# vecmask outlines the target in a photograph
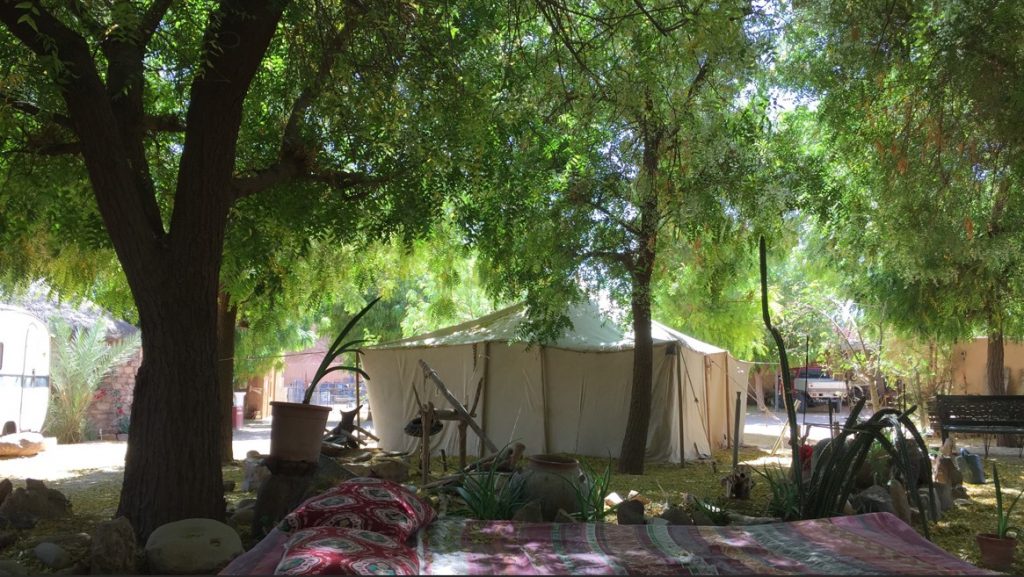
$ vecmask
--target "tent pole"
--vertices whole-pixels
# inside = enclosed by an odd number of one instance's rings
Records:
[[[730,396],[729,394],[730,382],[728,366],[728,353],[724,353],[724,375],[725,385],[724,390],[726,413],[726,422],[727,446],[731,447],[733,445],[732,434],[733,425],[730,422],[730,411],[728,410],[730,406]]]
[[[546,371],[546,347],[542,345],[540,348],[540,371],[542,402],[542,429],[544,454],[550,453],[548,413],[548,401]]]
[[[709,451],[714,452],[714,445],[712,441],[711,420],[709,398],[708,385],[710,374],[710,362],[711,360],[709,356],[703,356],[704,370],[705,407],[705,415],[707,427],[706,429],[707,439],[709,446]]]
[[[675,368],[676,374],[678,397],[679,442],[680,454],[680,467],[685,467],[685,431],[684,408],[684,398],[683,377],[680,364],[682,352],[678,344],[674,346],[676,357]]]
[[[483,389],[482,396],[479,407],[478,421],[481,429],[486,433],[487,429],[486,422],[487,399],[489,386],[488,382],[490,350],[490,342],[486,340],[483,344],[483,361],[484,365],[481,380],[481,385]],[[477,455],[478,459],[484,457],[483,439],[478,436]],[[474,363],[476,362],[474,352]]]

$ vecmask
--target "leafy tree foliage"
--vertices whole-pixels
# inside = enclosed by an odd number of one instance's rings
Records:
[[[23,259],[20,272],[61,272],[38,263],[56,254],[69,281],[101,276],[100,286],[115,286],[122,271],[141,326],[144,356],[137,380],[121,510],[143,537],[164,522],[185,517],[221,518],[224,511],[219,461],[218,423],[228,400],[216,387],[218,295],[246,284],[244,272],[272,269],[254,237],[246,237],[245,218],[294,219],[296,232],[325,231],[310,239],[326,243],[388,236],[417,237],[439,213],[442,197],[454,192],[455,170],[467,153],[453,145],[453,130],[468,113],[474,85],[457,71],[456,60],[472,52],[478,36],[467,32],[487,25],[491,12],[486,6],[465,17],[447,6],[381,3],[254,1],[113,3],[90,6],[7,0],[0,2],[0,52],[3,56],[0,133],[5,150],[3,202],[14,214],[5,230],[5,263]],[[220,277],[223,254],[252,265],[229,264],[239,276]],[[282,228],[256,225],[258,236],[273,241]],[[282,246],[277,258],[305,251],[300,242]],[[116,253],[120,271],[110,265],[110,248]],[[190,422],[189,434],[180,434],[178,424]]]
[[[989,335],[989,391],[1003,392],[1003,333],[1020,334],[1022,219],[1022,116],[1024,105],[1020,92],[1024,59],[1018,34],[1024,21],[1024,8],[1017,2],[992,1],[909,2],[802,2],[795,10],[790,66],[791,76],[802,88],[820,96],[818,110],[837,161],[833,192],[820,198],[820,213],[829,213],[828,236],[831,251],[861,301],[876,305],[898,326],[918,331],[924,338],[954,339],[981,329]]]

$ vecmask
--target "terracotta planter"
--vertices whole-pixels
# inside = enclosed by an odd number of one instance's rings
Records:
[[[999,571],[1005,571],[1009,570],[1012,564],[1017,543],[1017,539],[1008,537],[1004,538],[997,537],[995,534],[977,534],[976,538],[981,554],[981,564],[988,568]]]
[[[270,456],[281,461],[295,461],[318,462],[323,438],[327,421],[331,408],[317,405],[275,401],[270,403],[272,418]]]
[[[567,456],[551,454],[541,454],[527,456],[524,471],[524,493],[528,501],[539,501],[544,521],[553,521],[560,508],[571,514],[579,511],[577,490],[586,492],[586,477],[582,472],[576,459]]]

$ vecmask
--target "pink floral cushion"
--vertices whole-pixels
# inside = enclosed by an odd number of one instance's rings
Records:
[[[381,479],[362,477],[348,480],[329,490],[304,502],[281,521],[280,529],[287,532],[320,526],[340,527],[375,531],[403,543],[418,530],[432,522],[437,515],[429,504],[397,483]]]
[[[357,529],[329,527],[315,527],[295,532],[285,546],[285,553],[273,572],[279,575],[415,575],[419,573],[419,563],[415,551],[380,533]]]

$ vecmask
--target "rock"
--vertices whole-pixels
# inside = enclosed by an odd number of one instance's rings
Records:
[[[645,524],[650,525],[662,525],[667,526],[670,524],[668,520],[664,518],[660,517],[645,517]]]
[[[644,506],[642,502],[630,499],[620,504],[616,511],[617,517],[617,521],[619,525],[644,525]]]
[[[4,479],[3,481],[0,481],[0,504],[11,494],[13,490],[13,486],[12,482],[8,479]]]
[[[71,556],[63,547],[54,543],[46,542],[38,544],[34,547],[33,552],[37,559],[46,566],[52,569],[61,569],[71,566],[73,563]]]
[[[371,469],[371,465],[366,463],[350,463],[345,465],[345,468],[353,474],[359,477],[368,477],[372,475]]]
[[[242,511],[248,509],[254,509],[258,499],[251,498],[247,498],[239,501],[236,506],[236,512]]]
[[[951,487],[945,483],[934,483],[934,488],[940,510],[943,513],[954,507],[954,500]]]
[[[17,533],[12,531],[5,531],[0,533],[0,551],[2,551],[8,547],[12,545],[17,541],[18,537]]]
[[[682,506],[676,505],[671,505],[662,512],[658,517],[659,517],[665,520],[671,525],[693,525],[694,522],[689,513]]]
[[[42,480],[39,480],[30,478],[26,478],[25,483],[25,489],[30,490],[43,491],[47,489],[47,488]]]
[[[941,519],[942,515],[942,510],[939,506],[938,497],[935,493],[930,493],[927,487],[923,487],[918,490],[918,494],[921,502],[921,507],[923,507],[927,513],[929,519],[933,521],[937,521]]]
[[[185,574],[212,574],[216,573],[244,551],[238,534],[228,526],[212,519],[192,518],[169,523],[158,527],[150,536],[145,546],[145,551],[150,573]]]
[[[553,521],[555,523],[576,523],[580,521],[574,518],[568,513],[563,509],[560,508],[556,514]]]
[[[33,547],[38,544],[47,542],[56,544],[66,548],[77,548],[84,549],[90,547],[92,537],[87,533],[81,532],[79,533],[64,534],[42,537],[30,540],[25,543],[26,548]]]
[[[126,517],[118,517],[117,519],[101,522],[95,528],[89,556],[91,573],[108,575],[133,574],[137,572],[137,544],[133,528]]]
[[[75,563],[65,568],[55,571],[53,575],[84,575],[89,573],[89,567],[82,563]]]
[[[306,499],[310,491],[313,481],[313,475],[286,475],[280,474],[269,476],[260,486],[257,497],[252,524],[251,531],[254,536],[261,537],[271,530],[277,523]]]
[[[246,454],[246,459],[261,460],[265,457],[258,451],[253,450],[249,450]]]
[[[28,575],[27,570],[17,562],[13,560],[4,559],[0,559],[0,577],[13,576],[21,576]]]
[[[70,512],[70,502],[62,493],[54,489],[46,488],[41,481],[30,480],[27,488],[16,488],[0,505],[0,516],[6,517],[13,524],[31,517],[37,519],[55,519],[67,516]]]
[[[956,485],[951,488],[951,495],[954,500],[960,499],[962,500],[969,499],[969,496],[967,492],[966,487],[962,485]]]
[[[912,516],[906,490],[900,481],[894,479],[889,482],[889,493],[895,513],[901,520],[908,524],[912,522]]]
[[[223,482],[223,488],[225,493],[228,493],[234,491],[236,487],[236,482],[233,480],[227,480]]]
[[[271,474],[269,469],[265,466],[263,461],[258,452],[250,450],[242,464],[243,470],[243,480],[240,487],[240,491],[250,491],[257,492],[262,484]]]
[[[953,500],[956,507],[969,507],[974,503],[970,499],[962,498],[958,498]]]
[[[246,508],[248,509],[237,510],[229,519],[230,524],[237,527],[250,526],[255,518],[255,508]]]
[[[325,455],[321,454],[318,461],[317,468],[312,477],[312,481],[305,497],[308,498],[316,495],[326,490],[337,486],[342,482],[355,477],[356,475],[343,466],[336,460]]]
[[[371,462],[370,466],[371,476],[393,481],[399,483],[406,481],[409,477],[409,465],[399,460],[390,459]]]
[[[829,459],[831,454],[832,439],[821,439],[814,445],[811,460],[811,470],[813,471],[818,465],[820,461]],[[839,447],[839,456],[841,457],[842,453],[845,452],[845,446],[837,444],[836,447]]]
[[[963,484],[963,475],[957,467],[953,458],[945,456],[940,456],[936,461],[934,473],[934,483],[946,483],[951,487],[955,487]]]
[[[512,518],[512,521],[528,523],[538,523],[543,522],[543,518],[542,509],[539,501],[535,500],[528,503],[515,512]]]
[[[0,458],[13,457],[29,457],[37,454],[45,449],[45,443],[42,435],[38,433],[17,433],[0,436]]]
[[[850,498],[850,502],[854,509],[859,513],[884,512],[895,513],[893,502],[888,490],[878,485],[873,485]]]

